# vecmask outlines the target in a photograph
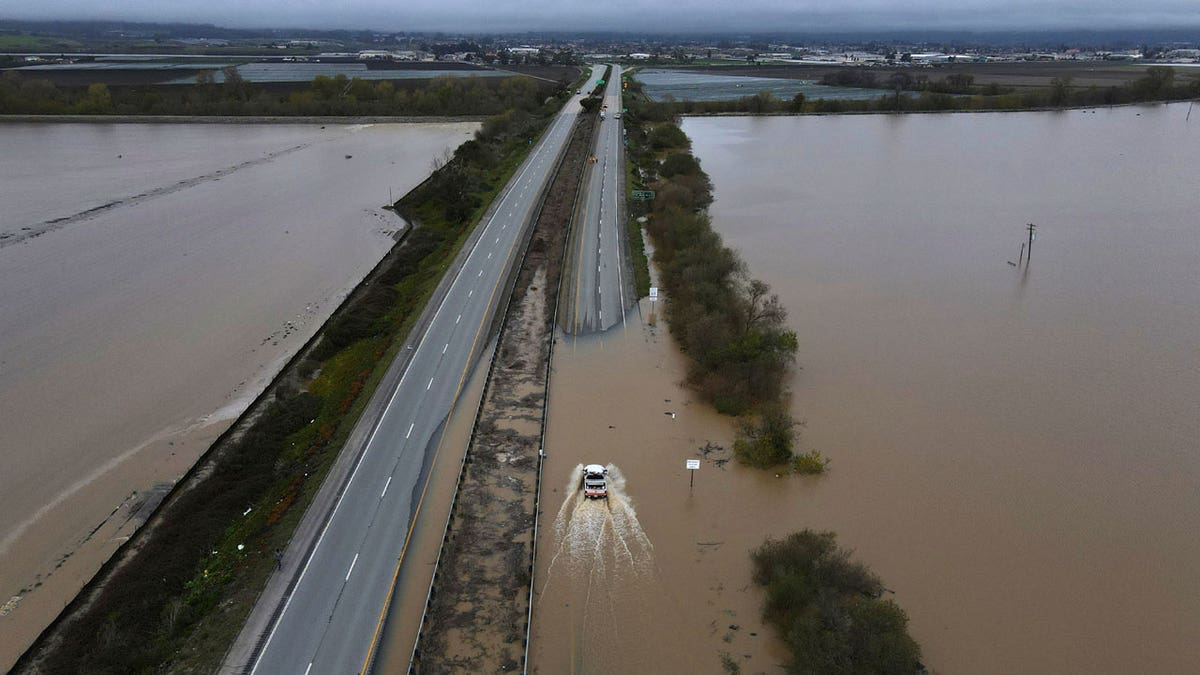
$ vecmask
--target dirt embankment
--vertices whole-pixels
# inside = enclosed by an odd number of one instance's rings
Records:
[[[458,489],[417,648],[415,664],[420,673],[516,671],[523,662],[532,567],[539,464],[555,306],[567,232],[585,160],[590,151],[595,116],[582,116],[537,222],[511,300]]]

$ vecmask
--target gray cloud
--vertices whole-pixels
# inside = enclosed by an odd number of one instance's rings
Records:
[[[385,31],[411,30],[482,31],[491,32],[537,30],[614,30],[636,32],[704,31],[709,32],[750,31],[798,32],[849,29],[1020,29],[1200,27],[1200,7],[1195,0],[921,0],[906,3],[889,0],[558,0],[44,0],[37,2],[0,0],[0,17],[20,19],[104,19],[201,22],[231,27],[287,27],[375,29]]]

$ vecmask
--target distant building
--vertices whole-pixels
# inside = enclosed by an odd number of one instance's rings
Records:
[[[955,57],[939,52],[928,52],[926,53],[915,53],[911,54],[911,62],[920,64],[943,63],[953,61]]]

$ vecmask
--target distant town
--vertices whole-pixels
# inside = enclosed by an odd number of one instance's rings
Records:
[[[955,63],[1097,61],[1135,61],[1185,64],[1200,63],[1200,35],[1177,31],[1009,34],[941,34],[906,40],[903,35],[809,36],[783,40],[752,36],[667,37],[616,35],[461,35],[351,31],[257,31],[182,24],[71,23],[0,21],[0,64],[72,62],[98,54],[118,53],[187,56],[255,56],[302,62],[317,59],[406,62],[460,62],[487,65],[531,64],[546,65],[615,60],[657,65],[790,64],[807,65],[892,66]]]

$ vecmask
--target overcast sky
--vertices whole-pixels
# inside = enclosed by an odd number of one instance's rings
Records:
[[[0,0],[0,19],[107,19],[199,22],[231,27],[288,27],[373,29],[383,31],[410,31],[495,32],[537,30],[620,30],[632,32],[723,32],[740,31],[813,32],[825,30],[928,29],[1093,29],[1169,27],[1200,27],[1200,0],[884,0]]]

